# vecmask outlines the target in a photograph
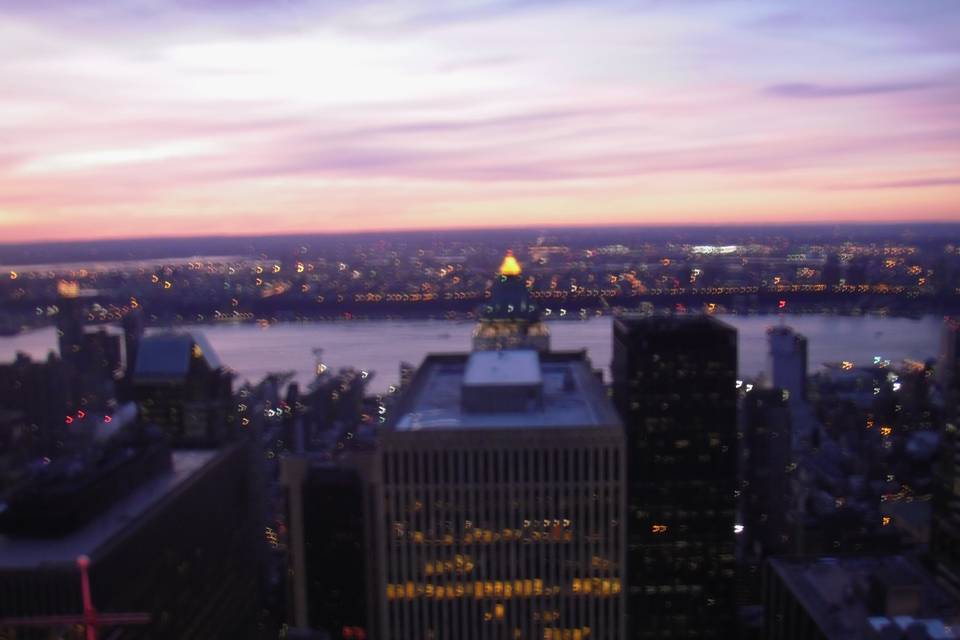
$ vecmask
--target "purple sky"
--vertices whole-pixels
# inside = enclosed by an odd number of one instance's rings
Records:
[[[343,2],[200,0],[30,0],[0,7],[0,241],[166,235],[567,224],[959,219],[960,215],[960,4],[954,0],[807,0],[801,3],[719,0],[432,2]]]

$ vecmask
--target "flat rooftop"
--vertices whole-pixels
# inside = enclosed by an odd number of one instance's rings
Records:
[[[431,355],[423,361],[398,407],[397,419],[392,423],[395,431],[519,428],[618,427],[620,422],[601,382],[594,373],[589,361],[580,352],[539,354],[531,351],[513,351]],[[464,411],[461,396],[464,383],[486,385],[490,383],[519,386],[542,383],[542,404],[520,411]]]
[[[537,385],[542,382],[542,373],[537,352],[530,350],[499,350],[497,351],[481,351],[472,353],[469,358],[463,376],[463,384],[470,385],[500,386]]]
[[[62,537],[41,538],[0,534],[0,571],[15,569],[40,569],[47,566],[53,568],[63,565],[73,566],[78,555],[86,555],[94,559],[98,550],[179,487],[221,452],[216,450],[179,450],[172,453],[172,469],[153,478],[112,505],[97,517],[80,528]]]
[[[867,604],[869,583],[872,578],[889,589],[916,589],[922,596],[912,616],[925,618],[954,617],[958,612],[957,606],[928,573],[912,559],[902,555],[851,556],[808,558],[776,558],[770,560],[770,565],[811,615],[826,636],[831,639],[847,639],[860,637],[864,622],[871,617]],[[837,603],[846,603],[838,608]]]

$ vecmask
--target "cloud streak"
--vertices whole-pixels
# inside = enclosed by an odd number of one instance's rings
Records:
[[[822,98],[838,98],[880,95],[928,90],[940,86],[933,83],[925,82],[892,82],[887,83],[850,84],[842,85],[828,85],[809,83],[790,83],[773,85],[766,88],[766,92],[775,96],[791,98],[815,99]]]

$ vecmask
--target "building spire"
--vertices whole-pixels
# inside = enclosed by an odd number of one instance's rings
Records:
[[[497,273],[502,276],[517,276],[521,275],[522,270],[520,265],[514,256],[512,250],[507,250],[507,251]]]

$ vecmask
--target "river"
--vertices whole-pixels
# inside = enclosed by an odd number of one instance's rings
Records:
[[[224,364],[232,368],[241,380],[257,381],[270,371],[294,371],[301,382],[309,381],[315,368],[314,348],[323,348],[321,360],[331,368],[350,366],[375,372],[370,390],[380,392],[398,380],[400,361],[418,364],[427,353],[469,351],[473,324],[430,320],[371,320],[367,321],[277,324],[264,328],[251,324],[235,324],[194,326],[189,329],[203,331]],[[938,316],[926,316],[919,319],[864,316],[795,315],[787,318],[786,323],[808,338],[810,371],[814,371],[822,362],[844,360],[867,364],[876,356],[896,362],[904,358],[923,360],[937,356],[942,319]],[[595,366],[603,368],[608,381],[612,349],[612,318],[603,317],[580,321],[559,321],[550,323],[553,349],[586,349]],[[753,377],[767,370],[766,328],[779,322],[775,316],[726,315],[721,318],[739,331],[739,369],[741,377]],[[0,339],[0,362],[11,361],[18,350],[40,359],[56,346],[55,329],[46,328]]]

